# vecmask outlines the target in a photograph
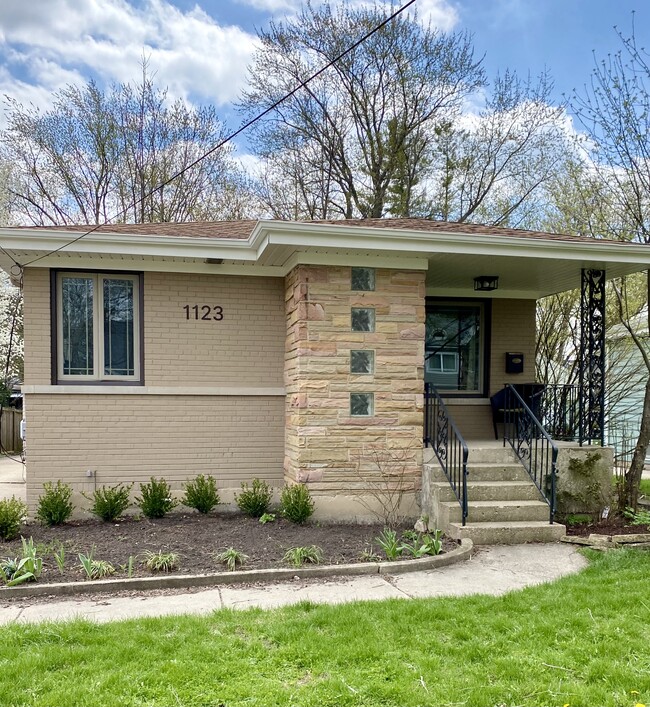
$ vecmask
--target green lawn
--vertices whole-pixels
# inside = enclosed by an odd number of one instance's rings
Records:
[[[640,483],[640,493],[646,496],[646,497],[650,497],[650,479],[642,479]]]
[[[363,603],[334,607],[305,604],[281,610],[219,611],[210,616],[137,620],[101,625],[84,622],[2,627],[0,646],[0,705],[112,706],[145,705],[183,706],[364,705],[467,705],[471,707],[511,705],[631,706],[650,701],[650,552],[636,550],[591,556],[591,566],[579,575],[498,598],[483,597]]]

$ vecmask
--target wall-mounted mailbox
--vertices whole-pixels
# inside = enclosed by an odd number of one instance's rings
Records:
[[[520,352],[506,352],[506,373],[511,374],[519,374],[524,372],[524,354]]]

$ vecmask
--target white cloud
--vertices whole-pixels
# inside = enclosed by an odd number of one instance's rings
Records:
[[[261,11],[267,12],[271,14],[275,14],[287,12],[296,12],[300,7],[302,3],[301,0],[235,0],[238,4],[248,6]]]
[[[22,77],[13,84],[4,77],[2,90],[18,97],[26,92],[23,84],[32,84],[36,90],[54,90],[71,81],[78,82],[81,76],[94,75],[105,81],[127,82],[138,79],[142,57],[146,56],[160,86],[168,86],[170,95],[176,97],[193,97],[220,105],[228,104],[236,98],[244,82],[246,69],[255,46],[256,37],[235,26],[221,26],[197,6],[185,13],[165,0],[145,0],[141,7],[136,7],[123,0],[3,0],[0,12],[0,54],[12,75]]]

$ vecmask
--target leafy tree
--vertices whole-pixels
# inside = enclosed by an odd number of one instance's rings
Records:
[[[263,200],[274,216],[315,217],[382,217],[392,202],[400,216],[410,212],[411,193],[433,144],[433,127],[458,115],[463,99],[486,82],[483,70],[473,54],[470,38],[466,33],[443,34],[421,25],[414,16],[401,15],[378,31],[301,90],[273,110],[254,130],[254,147],[259,155],[268,160],[261,191]],[[295,18],[273,24],[259,35],[260,44],[249,72],[249,86],[241,102],[242,111],[249,117],[270,106],[365,35],[389,15],[385,7],[355,6],[346,1],[335,7],[307,2]],[[281,192],[287,194],[276,211],[274,195]]]
[[[589,85],[573,96],[573,108],[588,136],[593,167],[602,193],[606,194],[612,207],[608,227],[612,235],[650,244],[650,145],[648,138],[650,131],[650,54],[638,45],[633,28],[630,37],[618,32],[622,47],[620,51],[597,63],[593,71]],[[650,355],[647,344],[635,329],[634,322],[638,322],[638,312],[631,312],[624,296],[624,286],[619,284],[614,290],[622,322],[638,349],[646,369],[646,380],[640,430],[630,466],[625,475],[624,486],[625,503],[633,508],[637,506],[639,487],[645,459],[650,443]],[[650,293],[650,278],[646,278],[646,304]]]
[[[225,136],[213,107],[191,108],[183,100],[170,101],[165,91],[156,87],[144,62],[140,82],[114,85],[104,92],[92,81],[82,86],[70,85],[54,94],[52,108],[43,112],[32,106],[24,106],[10,98],[6,98],[7,126],[1,139],[3,156],[13,167],[9,190],[14,219],[39,225],[82,223],[95,224],[104,222],[119,212],[118,221],[129,222],[180,221],[237,217],[242,215],[244,199],[232,195],[241,193],[243,177],[229,155],[231,147],[218,150],[161,189],[153,190],[199,158]]]

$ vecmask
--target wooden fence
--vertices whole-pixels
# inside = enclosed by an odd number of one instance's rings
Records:
[[[0,443],[3,451],[14,452],[20,452],[22,449],[22,441],[20,437],[20,424],[22,417],[22,411],[9,408],[2,409],[2,415],[0,419]]]

